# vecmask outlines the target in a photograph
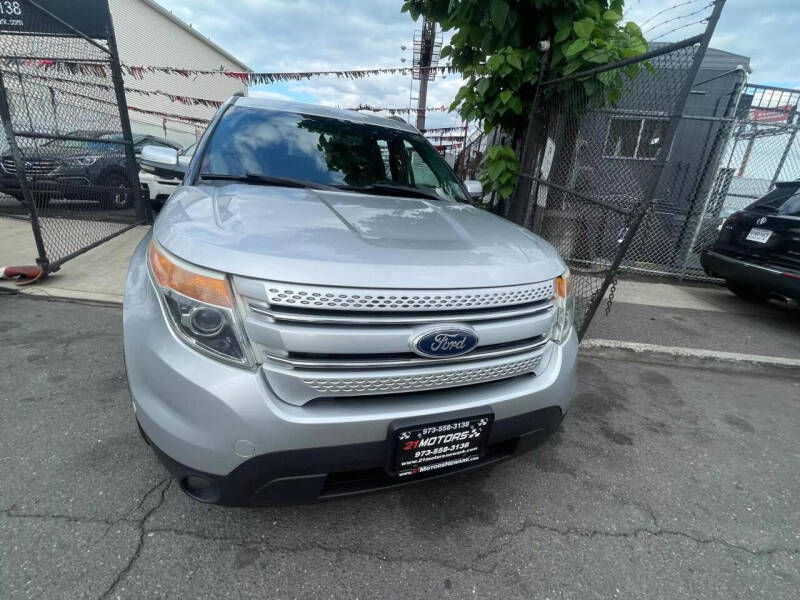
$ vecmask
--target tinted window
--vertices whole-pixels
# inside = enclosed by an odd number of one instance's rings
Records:
[[[796,184],[779,185],[773,190],[749,206],[746,210],[753,210],[783,215],[800,217],[800,185]]]
[[[463,201],[467,200],[457,180],[439,154],[421,135],[392,128],[311,115],[240,106],[234,106],[227,111],[215,129],[202,158],[201,174],[220,174],[242,176],[251,174],[298,179],[331,186],[356,187],[384,184],[403,185],[435,190],[437,194]]]

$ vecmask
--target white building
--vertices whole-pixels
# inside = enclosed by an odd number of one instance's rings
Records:
[[[247,66],[206,37],[152,0],[109,0],[120,59],[123,64],[134,66],[164,66],[205,70],[250,71]],[[222,75],[187,77],[158,73],[147,73],[140,81],[125,73],[125,87],[147,90],[156,90],[178,95],[224,101],[237,91],[247,93],[247,88],[240,80]],[[193,142],[205,128],[157,116],[132,112],[130,116],[133,133],[147,133],[166,137],[185,145]],[[205,119],[211,119],[216,109],[203,106],[192,106],[174,102],[163,96],[146,96],[130,92],[125,95],[129,106],[147,110]]]

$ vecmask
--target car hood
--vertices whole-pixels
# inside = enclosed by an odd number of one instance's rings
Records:
[[[443,289],[514,285],[541,281],[559,275],[565,267],[554,249],[540,238],[506,220],[466,204],[413,198],[367,195],[358,193],[235,184],[220,186],[179,187],[162,210],[154,226],[154,237],[169,251],[190,263],[228,273],[267,280],[334,286]]]
[[[94,148],[54,147],[42,146],[40,147],[27,149],[21,148],[22,154],[29,160],[49,160],[58,161],[58,160],[88,155],[108,157],[124,156],[124,152],[120,150],[116,150],[105,146]],[[12,158],[11,152],[5,152],[0,158]]]

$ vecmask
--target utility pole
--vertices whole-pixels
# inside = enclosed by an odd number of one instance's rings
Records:
[[[425,131],[426,107],[428,82],[433,72],[431,68],[434,61],[438,61],[438,51],[434,59],[434,49],[436,38],[436,24],[423,16],[422,33],[420,38],[419,57],[419,78],[420,82],[419,87],[416,126],[419,131]]]

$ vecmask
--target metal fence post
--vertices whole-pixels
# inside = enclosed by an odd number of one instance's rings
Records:
[[[115,33],[109,7],[105,5],[109,11],[107,40],[108,50],[111,56],[110,65],[110,70],[117,102],[123,139],[127,142],[124,146],[127,168],[132,188],[131,192],[133,199],[137,218],[152,222],[152,214],[149,199],[145,203],[142,198],[141,187],[138,174],[139,170],[132,141],[132,133],[124,87],[124,82],[120,65],[120,60],[116,43]]]
[[[543,128],[541,110],[542,85],[548,64],[550,48],[550,42],[541,42],[546,45],[539,62],[539,71],[533,101],[528,118],[528,125],[523,144],[523,151],[520,163],[520,175],[514,197],[515,201],[510,216],[513,221],[527,227],[535,204],[538,184],[531,176],[537,177],[544,153],[544,146],[542,132]]]
[[[785,147],[770,183],[769,189],[772,189],[780,178],[780,174],[783,168],[787,158],[794,144],[796,138],[798,126],[800,126],[800,123],[797,118],[798,113],[797,106],[795,106],[793,113],[787,120],[790,123],[795,125],[790,134]]]
[[[656,193],[674,139],[689,96],[725,2],[725,0],[715,0],[713,10],[709,18],[706,29],[696,49],[692,64],[689,70],[670,117],[664,140],[651,166],[653,171],[644,194],[634,209],[631,221],[608,270],[611,274],[616,273],[643,220]],[[612,281],[612,277],[606,277],[592,298],[586,313],[590,317],[583,320],[577,336],[582,339],[589,325],[592,316],[597,309]]]
[[[38,212],[33,194],[30,188],[25,170],[25,161],[17,144],[10,111],[3,74],[0,70],[0,116],[8,144],[14,160],[17,171],[17,177],[24,200],[28,207],[30,221],[38,256],[36,262],[42,268],[44,277],[49,273],[50,267],[41,230]]]

